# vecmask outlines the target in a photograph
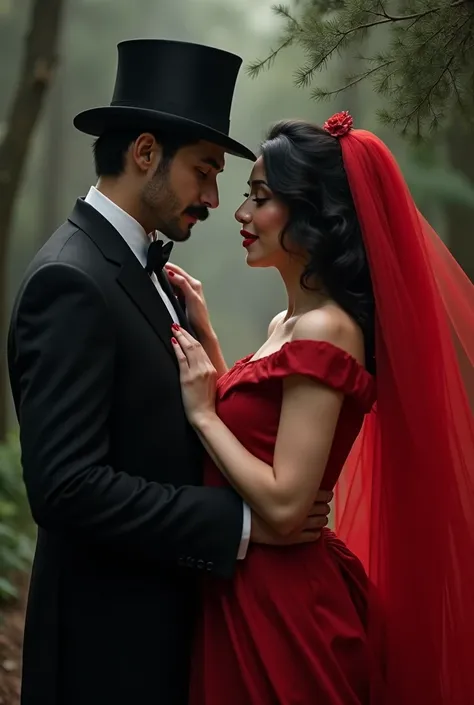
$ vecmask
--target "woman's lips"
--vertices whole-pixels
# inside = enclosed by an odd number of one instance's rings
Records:
[[[258,239],[258,237],[253,235],[250,233],[244,230],[242,230],[240,234],[241,234],[244,239],[242,243],[243,247],[247,248],[254,242]]]

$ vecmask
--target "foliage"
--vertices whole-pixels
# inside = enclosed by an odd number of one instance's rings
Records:
[[[11,578],[17,573],[28,570],[33,556],[34,538],[34,532],[21,474],[20,452],[17,438],[13,436],[9,438],[8,442],[0,445],[0,602],[16,597],[16,590]]]
[[[400,159],[399,162],[411,192],[417,204],[434,202],[438,205],[453,204],[474,208],[474,185],[465,174],[445,164],[439,159],[432,162],[426,162],[415,155],[408,160]]]
[[[284,29],[278,46],[264,60],[252,62],[248,68],[249,74],[256,77],[263,69],[271,66],[279,52],[292,44],[298,44],[305,52],[306,61],[297,71],[295,77],[296,84],[302,87],[313,85],[312,97],[318,100],[331,98],[366,79],[371,81],[375,92],[387,99],[387,109],[379,110],[378,114],[381,121],[398,129],[401,133],[417,139],[435,130],[446,121],[453,109],[458,108],[466,120],[472,119],[474,112],[474,98],[472,90],[474,75],[474,4],[469,0],[396,0],[306,0],[296,4],[297,15],[293,14],[288,7],[280,5],[274,7],[274,11],[283,19]],[[316,76],[334,56],[360,48],[369,32],[389,28],[384,50],[367,57],[360,56],[354,57],[352,63],[358,70],[346,77],[341,86],[331,90],[315,84]]]

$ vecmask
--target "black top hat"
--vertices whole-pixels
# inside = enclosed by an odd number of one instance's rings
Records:
[[[109,106],[90,109],[80,113],[73,119],[76,129],[96,137],[108,130],[135,128],[146,130],[179,130],[190,136],[209,141],[222,146],[228,153],[255,161],[255,156],[248,148],[229,137],[230,113],[234,89],[242,59],[229,52],[198,44],[166,40],[145,39],[124,41],[118,45],[118,68],[113,98]]]

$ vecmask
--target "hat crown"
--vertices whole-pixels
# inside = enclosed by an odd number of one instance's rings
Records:
[[[231,105],[236,82],[242,59],[234,54],[211,47],[178,41],[145,39],[123,41],[118,46],[118,64],[116,80],[111,105],[134,107],[158,111],[188,119],[208,126],[225,133],[229,132]]]

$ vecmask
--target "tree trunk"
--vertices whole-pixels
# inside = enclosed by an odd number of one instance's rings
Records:
[[[19,80],[9,113],[3,138],[0,144],[0,331],[4,340],[6,329],[6,281],[9,238],[12,224],[16,199],[19,191],[33,133],[48,89],[52,79],[57,57],[57,53],[64,0],[33,0],[28,31],[25,41],[24,53]],[[7,428],[7,391],[5,361],[3,353],[0,368],[0,442],[5,439]]]
[[[64,88],[62,71],[58,70],[48,98],[47,113],[47,122],[45,132],[44,147],[42,157],[43,167],[41,191],[41,211],[38,224],[37,245],[39,249],[56,229],[59,225],[58,220],[59,207],[61,202],[62,172],[64,145],[64,119],[63,100]]]

